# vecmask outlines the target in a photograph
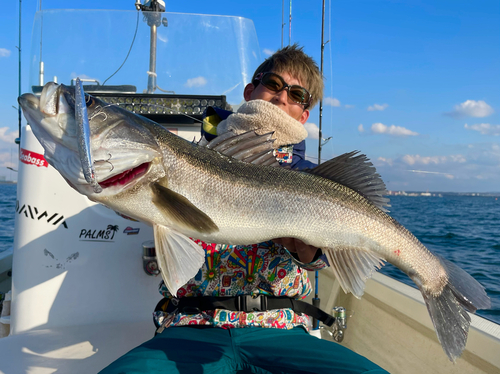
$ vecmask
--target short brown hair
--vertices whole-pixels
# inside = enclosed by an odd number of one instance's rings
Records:
[[[309,56],[303,52],[303,47],[299,47],[297,43],[280,49],[262,63],[256,70],[252,78],[252,83],[256,86],[259,82],[254,78],[260,73],[273,72],[278,73],[287,73],[301,82],[310,93],[312,97],[310,103],[307,107],[308,109],[314,107],[322,98],[324,85],[321,73],[315,61]]]

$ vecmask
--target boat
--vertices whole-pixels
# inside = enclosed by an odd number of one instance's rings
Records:
[[[161,297],[157,291],[160,279],[151,241],[152,229],[144,224],[119,215],[104,206],[93,203],[70,188],[60,175],[46,163],[41,146],[27,124],[22,128],[20,155],[31,162],[21,163],[19,169],[12,271],[12,296],[10,316],[0,321],[10,327],[10,335],[0,339],[0,373],[95,373],[125,353],[153,336],[152,311]],[[241,92],[261,60],[253,21],[238,17],[169,13],[157,9],[153,11],[42,10],[36,13],[32,43],[30,90],[38,94],[47,79],[71,85],[78,76],[84,83],[84,90],[113,105],[122,105],[162,124],[178,135],[191,140],[199,136],[201,114],[208,104],[235,109],[241,104]],[[343,293],[338,283],[328,271],[319,272],[319,294],[322,309],[332,312],[337,318],[334,328],[323,326],[312,332],[320,338],[333,340],[365,356],[392,373],[500,373],[500,326],[473,314],[467,348],[454,365],[441,349],[420,292],[380,273],[367,282],[365,294],[360,300]],[[76,25],[61,33],[60,24]],[[80,46],[84,53],[74,53],[75,46]],[[88,28],[89,23],[100,27]]]

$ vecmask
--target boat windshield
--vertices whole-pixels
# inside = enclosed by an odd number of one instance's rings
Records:
[[[34,26],[30,64],[30,89],[37,94],[45,83],[52,81],[70,86],[78,76],[86,84],[102,91],[113,90],[131,93],[145,93],[187,95],[226,95],[226,102],[234,106],[241,103],[244,86],[250,81],[253,73],[261,61],[256,32],[252,21],[239,17],[191,14],[101,10],[43,10],[36,14]]]

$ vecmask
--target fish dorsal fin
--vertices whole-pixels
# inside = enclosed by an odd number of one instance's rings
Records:
[[[196,230],[201,233],[210,233],[218,231],[217,225],[203,212],[195,206],[185,197],[163,186],[159,183],[152,183],[151,186],[153,193],[153,198],[152,200],[155,205],[162,213],[165,216],[172,221],[191,229]]]
[[[383,259],[378,256],[373,252],[364,250],[357,248],[323,248],[322,250],[326,256],[330,266],[329,267],[339,282],[345,293],[351,292],[355,297],[360,298],[364,292],[366,280],[372,277],[373,272],[381,268],[384,264]]]
[[[241,161],[258,165],[263,165],[280,166],[273,154],[274,149],[273,145],[275,141],[273,132],[259,135],[254,131],[250,131],[237,135],[233,131],[229,131],[208,142],[205,146],[216,151]]]
[[[337,156],[330,160],[323,163],[312,169],[304,170],[306,173],[314,174],[341,184],[361,194],[384,212],[389,212],[385,207],[390,207],[389,202],[389,198],[383,196],[387,194],[387,192],[385,184],[373,165],[364,154],[358,154],[358,151],[354,151]]]
[[[203,249],[186,236],[165,226],[153,224],[155,244],[155,249],[158,262],[162,277],[170,293],[176,297],[178,289],[187,283],[190,279],[194,277],[202,266],[205,260],[205,254]]]

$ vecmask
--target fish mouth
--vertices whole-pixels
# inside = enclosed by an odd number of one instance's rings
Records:
[[[148,172],[151,162],[141,163],[139,166],[124,171],[120,173],[102,181],[99,181],[99,184],[103,189],[111,187],[124,187],[145,175]]]

